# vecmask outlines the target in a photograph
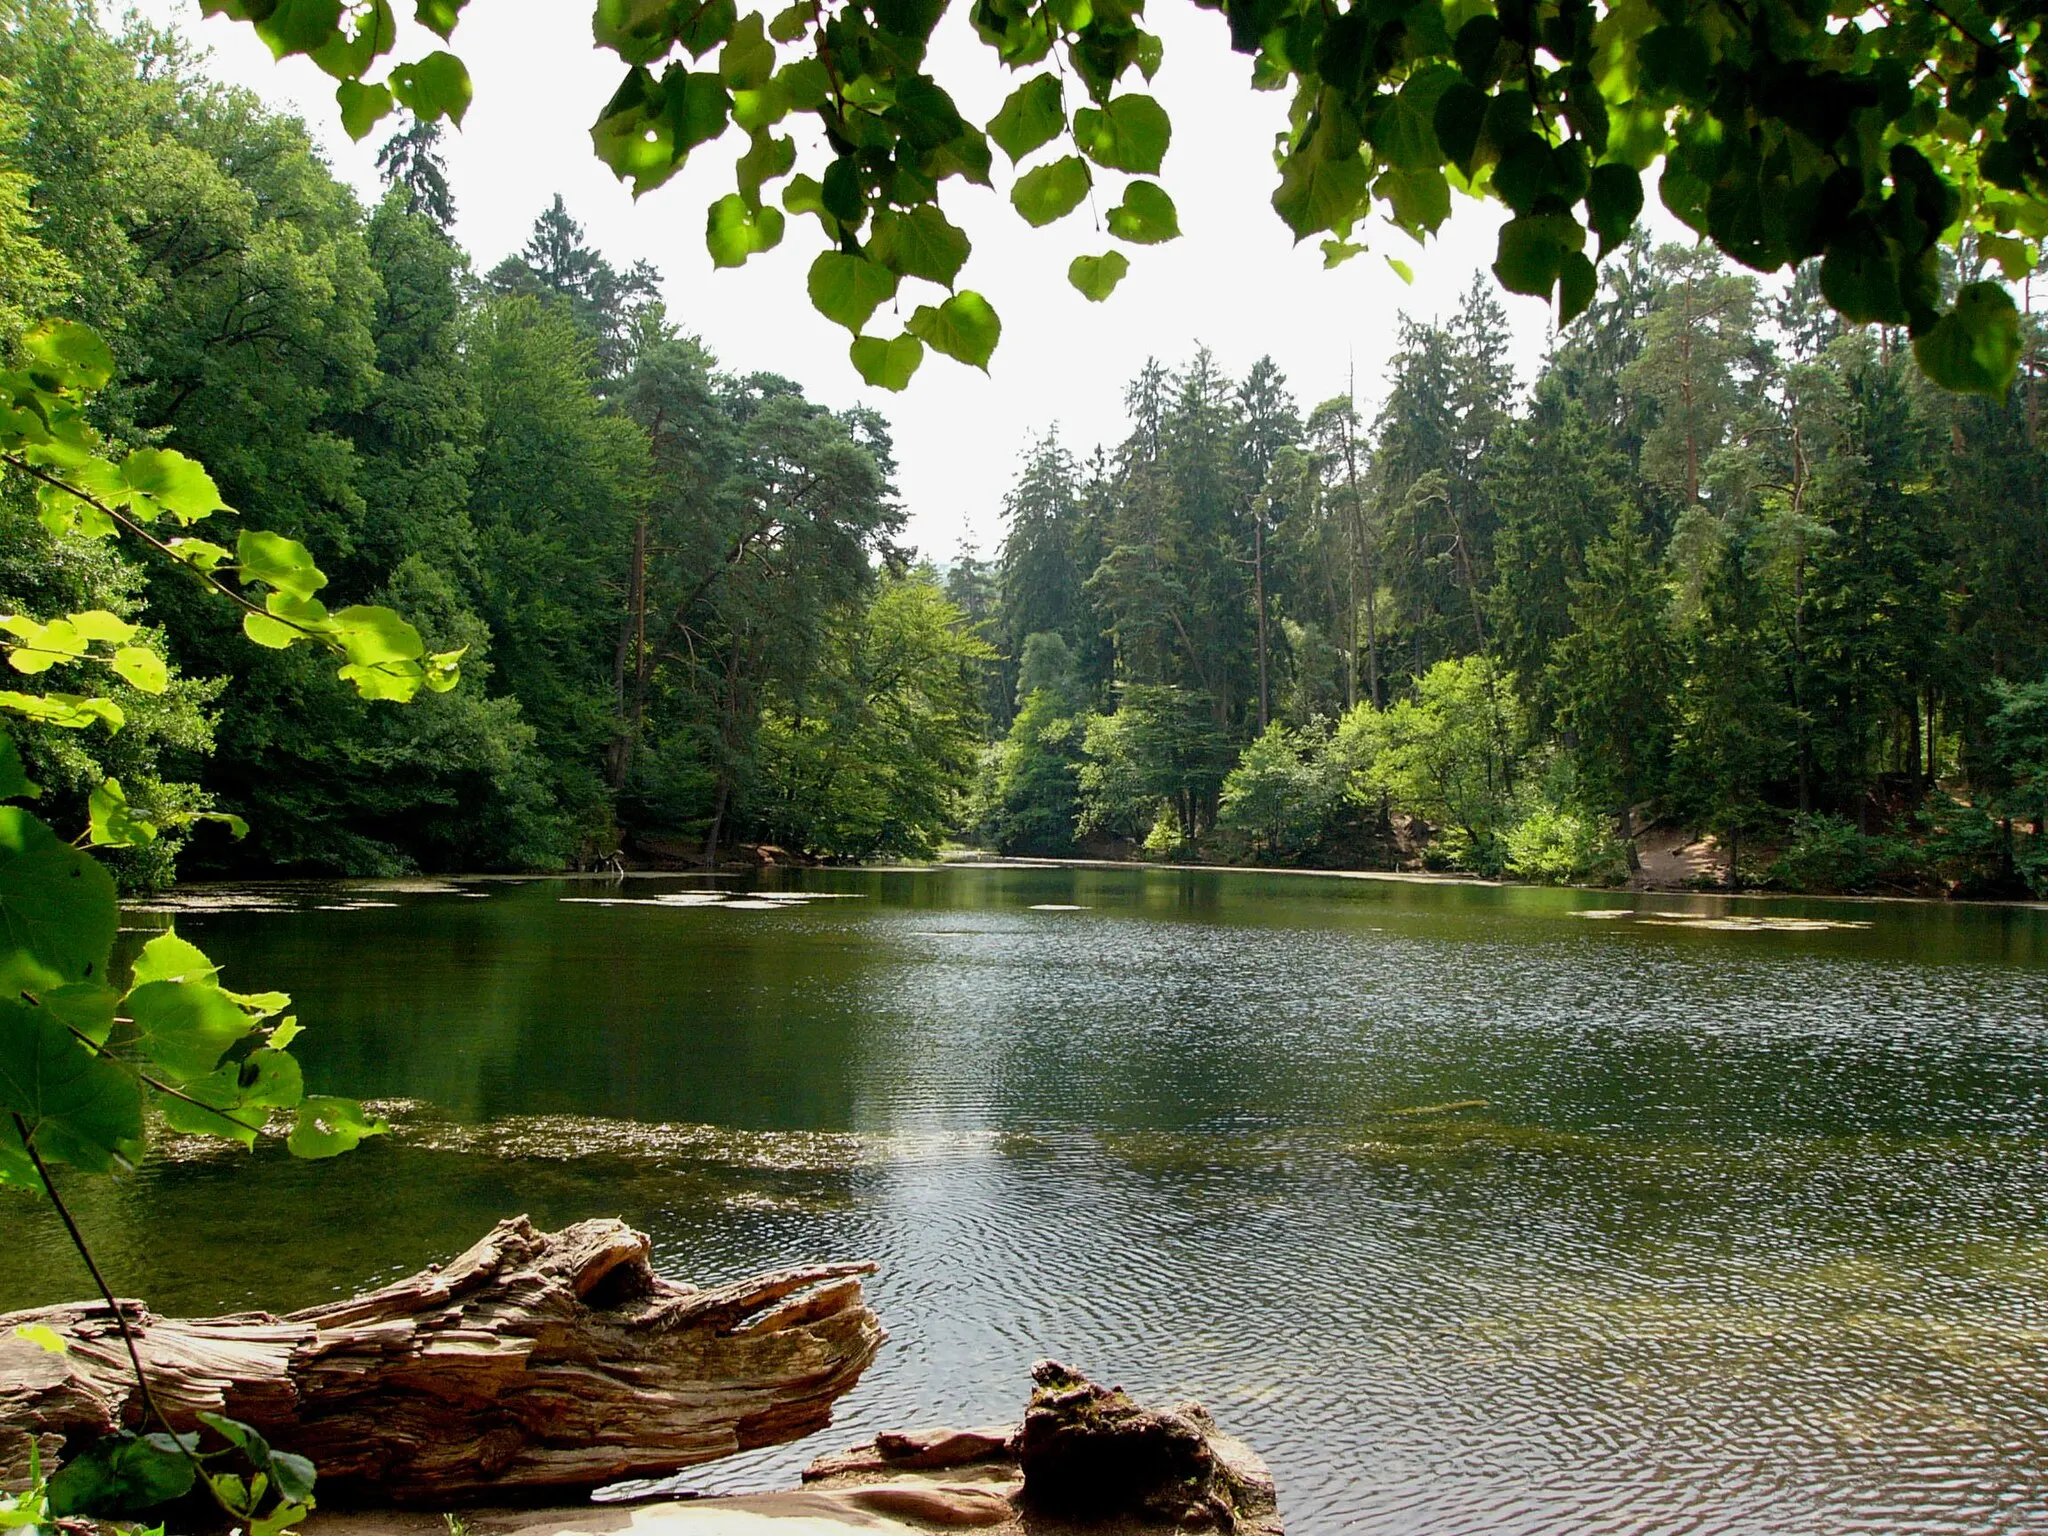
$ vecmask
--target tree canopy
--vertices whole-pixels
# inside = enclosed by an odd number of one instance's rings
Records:
[[[1845,320],[1906,327],[1926,374],[1948,389],[2002,395],[2020,353],[2016,307],[1984,263],[2015,279],[2030,271],[2048,227],[2048,43],[2034,0],[1908,0],[1876,10],[1858,0],[1220,0],[1219,10],[1256,89],[1293,92],[1272,205],[1299,240],[1320,236],[1330,265],[1359,253],[1373,217],[1422,239],[1449,217],[1453,190],[1506,205],[1493,274],[1510,291],[1552,299],[1567,323],[1596,301],[1596,263],[1622,244],[1644,207],[1646,172],[1672,215],[1745,267],[1775,273],[1818,258],[1820,292]],[[715,264],[732,267],[781,242],[789,215],[814,215],[824,243],[808,274],[812,304],[851,332],[850,359],[869,383],[902,389],[928,349],[985,368],[1002,330],[991,302],[959,282],[971,245],[942,208],[948,179],[990,184],[995,149],[1013,165],[1012,205],[1034,227],[1066,217],[1095,192],[1115,240],[1140,248],[1178,235],[1176,207],[1160,179],[1173,131],[1166,110],[1144,90],[1164,59],[1139,0],[971,0],[974,33],[1021,82],[987,124],[967,122],[927,59],[944,0],[802,0],[774,12],[741,11],[735,0],[597,0],[592,33],[626,68],[590,130],[595,154],[643,195],[675,175],[696,147],[735,132],[747,138],[733,187],[708,209],[706,239]],[[207,11],[249,21],[277,55],[305,54],[335,79],[341,122],[358,139],[400,106],[422,121],[461,120],[476,89],[461,58],[445,48],[398,60],[391,0],[204,0]],[[1069,279],[1089,299],[1105,299],[1131,267],[1114,249],[1075,257]],[[907,281],[928,285],[899,335],[869,334],[871,317]],[[415,0],[418,23],[451,42],[467,0]],[[791,115],[815,116],[826,150],[802,168]],[[1960,281],[1943,267],[1945,249],[1961,256]]]

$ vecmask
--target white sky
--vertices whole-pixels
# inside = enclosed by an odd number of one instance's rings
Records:
[[[1249,59],[1229,53],[1221,15],[1176,3],[1147,17],[1165,39],[1165,62],[1151,88],[1173,118],[1174,137],[1161,180],[1177,201],[1183,238],[1158,247],[1126,248],[1133,270],[1105,304],[1088,304],[1064,279],[1071,257],[1112,247],[1087,206],[1043,230],[1029,229],[1008,205],[1009,162],[996,150],[995,191],[946,182],[945,207],[975,243],[960,283],[984,293],[1005,322],[989,376],[931,352],[905,394],[867,389],[847,360],[848,334],[810,310],[803,277],[823,238],[814,219],[791,217],[782,245],[739,269],[713,270],[703,239],[706,206],[732,186],[730,162],[745,140],[702,147],[683,172],[639,203],[592,155],[586,130],[619,81],[623,66],[590,43],[588,6],[569,0],[482,0],[468,7],[453,44],[469,66],[478,92],[461,131],[446,141],[461,240],[483,271],[524,242],[533,220],[558,190],[594,245],[619,267],[644,257],[662,271],[671,318],[704,338],[728,369],[780,372],[835,407],[865,401],[893,422],[911,541],[943,561],[968,532],[987,555],[1001,539],[1001,502],[1026,439],[1055,422],[1077,452],[1122,437],[1122,389],[1149,355],[1176,364],[1205,342],[1234,377],[1270,351],[1303,408],[1341,392],[1354,361],[1362,408],[1377,400],[1399,313],[1448,317],[1474,271],[1490,263],[1501,210],[1465,200],[1426,250],[1385,224],[1366,232],[1372,251],[1326,272],[1314,240],[1297,247],[1268,202],[1276,177],[1269,149],[1285,118],[1287,95],[1248,90]],[[200,17],[196,0],[142,0],[143,14],[175,24],[211,52],[210,71],[304,117],[339,173],[372,202],[381,192],[373,156],[389,125],[353,146],[340,129],[328,79],[302,58],[276,63],[247,25]],[[957,4],[934,39],[934,69],[970,120],[986,122],[1015,83],[974,36]],[[1514,360],[1525,384],[1542,356],[1550,313],[1540,300],[1501,294],[1515,332]],[[432,39],[405,22],[400,56],[417,56]],[[908,281],[899,303],[935,302],[936,288]],[[1381,255],[1408,260],[1415,280],[1405,285]]]

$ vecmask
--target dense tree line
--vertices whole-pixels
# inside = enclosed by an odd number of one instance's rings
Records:
[[[1621,874],[1646,819],[1715,835],[1743,877],[1811,888],[2048,886],[2048,456],[2041,437],[2043,338],[2030,319],[2022,376],[2004,401],[1942,394],[1917,375],[1899,332],[1844,326],[1822,301],[1813,269],[1772,293],[1704,247],[1653,247],[1639,236],[1613,264],[1591,310],[1557,337],[1531,390],[1517,392],[1500,304],[1479,280],[1447,322],[1405,322],[1372,420],[1346,394],[1301,413],[1270,359],[1233,381],[1201,350],[1178,372],[1149,364],[1128,387],[1123,441],[1084,460],[1054,433],[1031,446],[1007,502],[1007,534],[996,560],[955,564],[955,597],[984,615],[1001,654],[993,708],[1007,727],[982,767],[979,831],[1001,849],[1053,853],[1120,839],[1183,854],[1437,864],[1552,879]]]
[[[666,314],[650,269],[619,270],[590,247],[558,197],[522,249],[480,276],[447,233],[455,208],[430,124],[397,134],[380,154],[389,194],[367,211],[323,164],[301,125],[206,79],[175,36],[131,21],[119,34],[62,0],[0,2],[0,318],[9,337],[44,313],[87,321],[112,342],[121,373],[100,425],[115,443],[173,445],[209,465],[226,500],[307,546],[334,584],[323,600],[386,602],[406,613],[434,650],[462,648],[462,686],[398,711],[336,689],[306,650],[255,653],[182,569],[139,564],[43,527],[23,487],[0,499],[0,610],[35,614],[100,605],[162,626],[144,633],[179,678],[163,696],[123,695],[129,725],[115,736],[24,728],[22,750],[53,797],[77,802],[110,771],[146,809],[213,804],[245,814],[255,831],[239,849],[202,839],[184,863],[317,870],[562,866],[633,842],[689,855],[756,838],[836,855],[927,851],[952,821],[981,737],[983,643],[902,547],[888,425],[870,411],[830,411],[778,376],[728,371]],[[131,879],[168,878],[175,837],[127,857]],[[841,753],[870,768],[858,781],[835,770]]]

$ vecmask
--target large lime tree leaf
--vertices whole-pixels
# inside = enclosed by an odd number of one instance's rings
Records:
[[[1961,289],[1954,308],[1913,342],[1915,356],[1928,377],[1943,388],[2004,399],[2022,352],[2019,313],[2008,291],[1994,282],[1977,282]]]
[[[288,1149],[296,1156],[307,1159],[325,1159],[353,1150],[364,1139],[389,1133],[389,1123],[366,1113],[360,1104],[344,1099],[317,1095],[305,1098],[299,1108],[296,1124],[287,1139]]]
[[[134,1075],[88,1046],[51,1011],[18,1001],[0,1002],[0,1111],[0,1181],[35,1186],[39,1183],[26,1156],[17,1117],[42,1158],[98,1173],[131,1164],[140,1154],[143,1129],[140,1092]]]
[[[227,1050],[249,1034],[257,1022],[231,997],[209,979],[205,981],[151,981],[132,989],[124,1004],[136,1032],[136,1048],[160,1073],[179,1083],[211,1074]]]
[[[62,841],[45,823],[18,806],[0,806],[0,998],[104,977],[119,917],[112,877],[92,858]]]
[[[1000,336],[1001,325],[997,314],[980,294],[964,290],[937,307],[921,306],[907,323],[907,329],[931,348],[984,371]]]
[[[49,1480],[48,1493],[51,1513],[60,1516],[136,1514],[182,1496],[192,1490],[196,1478],[192,1460],[169,1436],[159,1433],[140,1436],[124,1431],[102,1437],[63,1465]]]

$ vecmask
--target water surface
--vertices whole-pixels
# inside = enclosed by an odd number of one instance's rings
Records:
[[[652,1234],[662,1267],[700,1281],[808,1258],[878,1258],[871,1294],[892,1340],[826,1436],[695,1473],[700,1487],[763,1483],[878,1428],[1015,1418],[1032,1359],[1048,1353],[1148,1396],[1199,1398],[1273,1462],[1290,1530],[1303,1533],[2024,1532],[2048,1527],[2048,911],[1897,903],[1743,902],[1176,870],[973,869],[785,874],[774,890],[845,897],[802,904],[656,904],[707,882],[655,880],[270,889],[249,906],[177,914],[237,986],[293,989],[312,1085],[391,1101],[398,1134],[337,1162],[305,1166],[277,1153],[166,1157],[119,1187],[77,1190],[117,1286],[181,1312],[305,1306],[441,1259],[512,1212],[549,1224],[617,1213]],[[46,1212],[0,1203],[0,1309],[82,1292]]]

